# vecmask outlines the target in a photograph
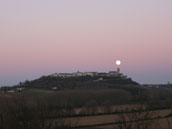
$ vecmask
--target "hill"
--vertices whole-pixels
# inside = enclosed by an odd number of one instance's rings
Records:
[[[139,85],[138,83],[134,81],[130,78],[126,78],[118,76],[103,76],[105,77],[99,76],[88,76],[90,75],[85,76],[67,77],[59,77],[48,75],[50,76],[43,76],[37,79],[30,81],[26,81],[22,83],[18,83],[20,84],[16,86],[18,87],[29,88],[35,88],[52,89],[61,89],[70,88],[68,89],[75,88],[103,88],[112,87],[116,87],[124,85]]]

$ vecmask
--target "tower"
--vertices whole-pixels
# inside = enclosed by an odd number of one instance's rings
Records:
[[[120,68],[118,66],[117,71],[119,74],[120,72]]]
[[[116,64],[118,67],[117,68],[117,72],[120,73],[120,67],[119,66],[121,65],[121,61],[120,60],[116,60]]]

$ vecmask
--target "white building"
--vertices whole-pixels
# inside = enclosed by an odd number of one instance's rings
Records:
[[[83,75],[86,76],[92,76],[92,77],[97,75],[97,72],[84,72]]]
[[[108,73],[102,72],[103,73],[91,72],[83,72],[85,73],[81,72],[77,71],[78,72],[70,73],[55,73],[50,75],[50,76],[55,77],[62,77],[66,78],[71,77],[76,77],[89,76],[94,77],[94,76],[109,77],[111,76],[114,77],[112,76],[117,77],[122,77],[127,78],[127,76],[125,76],[121,73],[120,73],[117,71],[109,71]]]
[[[54,73],[49,76],[55,77],[58,77],[60,75],[58,73]]]
[[[15,90],[8,90],[10,91],[6,91],[9,93],[15,93]]]
[[[73,72],[73,76],[83,76],[83,73],[78,71],[74,73]]]
[[[109,73],[109,76],[118,76],[120,74],[116,71],[109,71],[108,75]]]

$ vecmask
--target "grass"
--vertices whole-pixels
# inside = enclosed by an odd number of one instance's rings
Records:
[[[36,96],[34,95],[39,96],[45,96],[49,94],[50,94],[51,91],[42,89],[28,89],[26,90],[22,91],[24,92],[20,92],[25,95],[33,95]]]

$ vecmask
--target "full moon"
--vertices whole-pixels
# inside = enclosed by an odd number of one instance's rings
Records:
[[[120,66],[119,65],[121,64],[121,61],[120,60],[116,60],[116,65]]]

